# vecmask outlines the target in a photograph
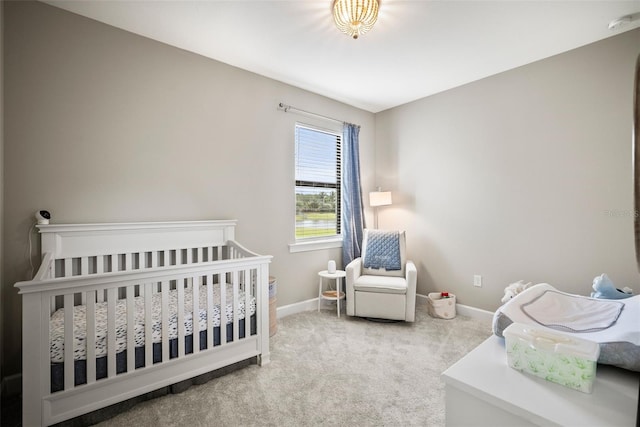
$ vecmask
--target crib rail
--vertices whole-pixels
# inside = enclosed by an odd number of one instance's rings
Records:
[[[206,254],[198,253],[198,248],[221,246],[234,239],[236,220],[209,220],[205,221],[183,221],[136,223],[63,224],[45,224],[36,226],[41,236],[42,254],[55,253],[55,258],[64,261],[48,265],[49,277],[65,277],[90,273],[131,270],[135,263],[139,268],[153,268],[157,266],[185,263],[190,263],[193,256],[201,261]],[[170,248],[174,250],[182,248],[195,248],[190,253],[184,249],[174,255],[176,261],[171,261],[171,253],[164,260],[155,258]],[[207,258],[214,259],[211,253]],[[176,247],[176,242],[182,246]]]
[[[105,384],[113,383],[112,389],[116,390],[129,380],[138,385],[136,378],[146,376],[155,370],[184,362],[190,366],[186,377],[182,377],[178,368],[170,379],[153,380],[154,387],[170,384],[216,367],[217,362],[207,365],[207,356],[223,350],[229,354],[228,359],[239,361],[256,355],[268,364],[268,312],[260,308],[267,306],[269,256],[258,256],[232,240],[221,246],[189,248],[57,259],[47,253],[35,280],[15,284],[23,298],[23,327],[32,332],[23,344],[23,362],[25,366],[37,366],[37,371],[30,374],[30,384],[24,383],[25,393],[36,393],[44,397],[44,424],[60,421],[85,412],[93,406],[88,397],[95,393],[101,396],[101,406],[110,399],[104,399]],[[51,381],[53,329],[47,311],[62,323],[63,336],[57,336],[62,352],[55,363],[63,369],[62,385],[58,387]],[[78,408],[69,409],[69,400],[57,406],[62,394],[74,399],[86,399],[86,404],[74,403]],[[133,394],[123,390],[114,402],[139,394],[140,388]],[[84,352],[84,368],[75,357]],[[84,322],[76,321],[84,311]],[[252,319],[250,312],[255,303],[255,313]],[[78,370],[85,378],[78,381]],[[100,370],[106,364],[106,373]],[[76,339],[83,334],[84,340]]]
[[[33,280],[35,282],[52,278],[94,275],[107,273],[128,272],[139,270],[147,270],[161,267],[193,265],[232,259],[242,259],[248,257],[258,257],[259,255],[245,248],[235,241],[228,241],[224,245],[189,248],[163,249],[152,251],[117,253],[106,255],[96,255],[77,257],[57,258],[51,253],[46,253],[39,269]],[[104,302],[104,295],[98,293],[97,302]],[[61,306],[52,304],[51,313]]]
[[[35,278],[39,280],[58,277],[84,276],[92,274],[100,274],[114,272],[150,269],[154,268],[216,261],[228,259],[235,259],[258,255],[244,248],[235,242],[230,241],[225,245],[190,248],[164,249],[152,251],[133,252],[61,258],[53,258],[53,254],[49,253],[45,254],[42,264]]]

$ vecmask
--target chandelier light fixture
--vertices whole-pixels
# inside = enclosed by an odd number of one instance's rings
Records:
[[[377,20],[379,7],[378,0],[334,0],[333,5],[333,15],[335,23],[338,29],[349,36],[356,39],[361,35],[369,31],[373,26]]]

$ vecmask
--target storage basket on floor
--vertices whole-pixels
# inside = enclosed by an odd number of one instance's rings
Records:
[[[429,315],[436,318],[449,319],[453,319],[456,315],[456,297],[452,294],[443,297],[442,293],[436,292],[434,293],[429,293],[427,301]]]

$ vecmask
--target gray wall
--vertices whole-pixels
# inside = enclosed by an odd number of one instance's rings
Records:
[[[273,255],[271,274],[277,276],[279,306],[317,297],[317,273],[329,259],[341,259],[338,249],[290,254],[288,244],[294,242],[294,125],[297,120],[309,123],[313,120],[276,110],[278,101],[361,125],[362,175],[368,192],[373,186],[374,115],[329,99],[209,59],[128,33],[41,3],[8,2],[5,12],[6,38],[5,63],[5,176],[3,308],[6,376],[20,371],[20,299],[12,284],[28,277],[28,234],[36,209],[50,209],[56,223],[218,219],[238,219],[237,240],[256,252]]]
[[[28,277],[28,233],[35,209],[48,208],[58,223],[238,218],[238,241],[259,252],[274,255],[272,272],[277,278],[279,307],[315,297],[316,273],[331,258],[340,259],[339,250],[289,254],[287,245],[294,240],[293,129],[295,121],[314,121],[275,109],[281,100],[304,109],[361,124],[361,160],[365,194],[378,184],[394,192],[394,206],[380,208],[380,228],[402,227],[408,230],[409,254],[419,268],[419,293],[446,290],[456,293],[462,304],[495,310],[507,284],[518,279],[551,283],[564,290],[588,295],[593,277],[606,271],[616,284],[632,286],[640,294],[633,255],[631,181],[631,107],[633,66],[640,49],[640,29],[622,35],[374,115],[326,98],[92,21],[40,3],[8,2],[4,13],[5,35],[4,204],[0,206],[2,225],[2,304],[4,376],[20,372],[20,300],[12,284]],[[473,274],[483,275],[484,287],[472,287]]]
[[[565,291],[589,295],[594,276],[606,272],[618,287],[629,286],[640,293],[634,259],[631,148],[633,70],[640,48],[640,30],[635,30],[572,51],[376,114],[376,169],[379,183],[393,190],[399,203],[380,211],[380,226],[407,227],[409,249],[418,266],[418,292],[450,291],[456,294],[460,303],[489,310],[498,308],[505,286],[520,279],[551,284]],[[483,275],[483,288],[473,287],[473,274]]]

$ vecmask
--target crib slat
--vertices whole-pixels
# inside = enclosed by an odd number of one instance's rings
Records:
[[[198,247],[196,252],[197,256],[197,258],[196,262],[201,263],[203,262],[203,249],[202,247]]]
[[[86,303],[86,338],[87,370],[87,385],[96,382],[96,347],[95,348],[96,340],[96,318],[95,313],[96,291],[91,291],[87,292]]]
[[[100,255],[96,257],[96,272],[97,274],[101,274],[104,273],[104,256],[102,255]]]
[[[153,287],[151,283],[147,283],[145,286],[144,298],[145,308],[145,367],[149,367],[153,365],[153,332],[152,309]]]
[[[107,291],[107,376],[110,378],[116,376],[116,310],[117,288],[109,288]]]
[[[245,294],[244,309],[244,318],[245,334],[245,338],[251,336],[251,331],[250,304],[252,292],[251,287],[252,280],[251,279],[251,270],[247,269],[244,273],[244,290]]]
[[[71,258],[68,258],[64,259],[64,277],[70,277],[73,275],[72,264],[72,260]]]
[[[200,311],[199,296],[199,291],[200,287],[198,277],[192,277],[192,314],[193,336],[193,354],[199,353],[200,349],[199,316]]]
[[[239,338],[239,296],[238,275],[238,271],[234,270],[232,274],[233,294],[233,341],[237,342]]]
[[[115,272],[119,270],[119,256],[116,254],[112,254],[111,256],[110,254],[111,262],[111,272]]]
[[[64,313],[64,390],[71,390],[74,386],[74,326],[73,322],[74,314],[73,294],[66,294],[63,299]]]
[[[169,282],[163,281],[161,285],[162,319],[162,362],[168,362],[170,353],[169,352]]]
[[[133,263],[132,265],[133,254],[131,253],[126,253],[125,256],[124,269],[125,271],[129,271],[133,270]]]
[[[156,251],[152,251],[151,254],[151,268],[156,268],[158,265],[158,252]]]
[[[35,372],[25,373],[23,367],[23,387],[26,385],[35,392],[45,395],[51,392],[51,377],[50,373],[51,365],[50,340],[51,329],[50,316],[26,316],[23,326],[23,366],[28,366],[24,363],[25,359],[25,355],[33,362],[37,361]],[[41,307],[46,307],[47,301],[51,305],[55,305],[55,296],[41,295],[39,299],[27,297],[26,294],[23,298],[23,312],[36,312],[36,310],[28,310],[32,307],[38,311],[42,309]],[[29,340],[24,340],[24,331],[34,330],[40,330],[39,344],[38,342],[34,349],[34,342]],[[40,387],[33,388],[28,386],[28,377],[39,372],[43,374],[36,379]],[[23,400],[30,394],[28,391],[23,389]],[[39,319],[40,325],[35,324]],[[36,348],[41,351],[35,351]]]
[[[178,351],[178,357],[183,357],[185,353],[185,340],[184,305],[184,300],[185,280],[179,280],[177,284],[177,313]]]
[[[227,342],[227,327],[226,329],[227,321],[227,315],[226,292],[226,282],[224,273],[217,276],[219,277],[220,295],[220,333],[220,341],[221,345],[225,345]]]
[[[213,276],[208,274],[207,279],[207,342],[207,349],[213,348],[214,344],[214,310],[213,291],[213,287],[212,283]]]
[[[135,369],[135,307],[135,287],[132,285],[126,287],[126,297],[127,335],[127,372],[133,372]]]
[[[191,248],[187,248],[186,251],[186,263],[188,264],[192,264],[193,262],[193,249]]]
[[[88,275],[88,257],[81,257],[80,260],[80,275],[84,276]],[[80,294],[81,304],[82,305],[86,305],[86,294],[87,293],[83,292]]]

